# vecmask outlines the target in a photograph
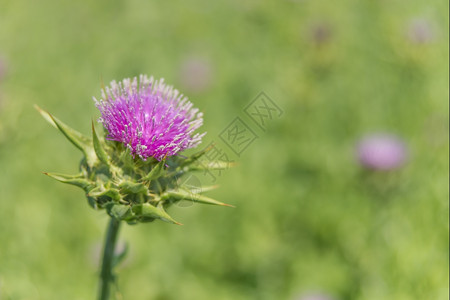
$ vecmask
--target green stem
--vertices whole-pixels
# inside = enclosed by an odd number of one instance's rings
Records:
[[[101,269],[100,278],[100,287],[98,299],[101,300],[108,300],[110,295],[110,287],[114,280],[113,275],[113,266],[114,252],[118,233],[120,225],[120,221],[116,220],[117,219],[111,217],[110,221],[108,225],[103,253],[102,265]]]

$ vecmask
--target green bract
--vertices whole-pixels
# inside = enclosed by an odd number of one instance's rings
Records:
[[[200,194],[215,187],[193,187],[180,183],[180,178],[190,172],[199,171],[225,169],[230,168],[230,163],[224,162],[210,162],[206,165],[199,162],[199,158],[210,149],[203,150],[189,157],[184,158],[179,156],[167,157],[160,161],[151,158],[144,161],[139,158],[133,158],[129,150],[122,143],[108,140],[97,135],[94,125],[92,123],[92,138],[86,136],[71,128],[47,112],[36,106],[41,115],[52,125],[61,131],[70,142],[83,152],[84,156],[80,163],[80,172],[75,175],[69,175],[54,173],[43,173],[61,182],[77,186],[83,189],[85,193],[90,206],[96,209],[105,209],[111,217],[133,224],[140,222],[150,222],[158,219],[180,225],[166,211],[168,207],[180,201],[191,201],[206,204],[225,206],[231,206]]]

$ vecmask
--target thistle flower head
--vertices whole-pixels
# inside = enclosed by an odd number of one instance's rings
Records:
[[[172,156],[183,150],[196,147],[200,143],[204,134],[194,133],[203,123],[202,114],[185,97],[172,87],[165,85],[163,79],[157,80],[141,74],[140,78],[126,79],[118,83],[114,81],[102,91],[102,98],[98,100],[94,98],[96,104],[102,115],[99,120],[108,132],[108,139],[120,142],[127,146],[133,155],[137,155],[144,160],[150,157],[161,160],[165,157]]]
[[[410,23],[408,27],[408,32],[407,32],[409,40],[413,43],[418,45],[422,45],[427,44],[433,41],[434,37],[435,38],[432,25],[428,20],[424,19],[415,19],[410,22]]]
[[[357,147],[357,153],[358,159],[361,165],[369,169],[378,170],[386,170],[384,171],[395,169],[402,166],[405,162],[407,157],[407,150],[403,141],[399,138],[390,134],[376,134],[367,136],[360,141]]]
[[[213,76],[213,71],[212,66],[209,61],[204,58],[200,57],[190,57],[183,62],[180,68],[179,74],[181,83],[184,89],[185,87],[189,92],[198,93],[205,91],[209,87],[211,83],[211,79]]]
[[[158,219],[179,225],[166,211],[171,206],[185,201],[222,206],[231,206],[201,194],[216,187],[194,187],[182,180],[192,173],[226,169],[231,166],[229,162],[213,161],[205,165],[198,160],[212,147],[201,150],[187,157],[176,155],[179,151],[199,145],[203,134],[193,134],[202,124],[202,114],[192,107],[191,103],[176,90],[164,84],[162,80],[156,81],[143,75],[138,79],[126,79],[118,83],[113,81],[110,86],[104,89],[101,100],[95,100],[102,115],[100,119],[106,130],[106,136],[102,134],[98,135],[92,123],[92,138],[73,129],[49,113],[37,107],[42,116],[53,126],[59,130],[83,155],[79,168],[80,173],[73,175],[54,173],[43,173],[61,182],[79,187],[84,190],[90,206],[96,209],[105,209],[111,217],[132,224],[150,222]]]
[[[317,293],[313,293],[309,294],[305,294],[299,297],[298,300],[330,300],[334,299],[325,294]]]

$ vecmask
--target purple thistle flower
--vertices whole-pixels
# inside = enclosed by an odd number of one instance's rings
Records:
[[[298,300],[333,300],[333,298],[332,297],[325,294],[319,293],[307,293],[309,294],[304,294],[297,298],[295,299]]]
[[[136,77],[132,79],[127,78],[120,82],[112,81],[109,87],[102,91],[102,98],[98,100],[94,98],[97,107],[101,113],[100,121],[108,131],[107,139],[121,142],[129,148],[133,156],[137,155],[145,161],[149,156],[161,161],[165,156],[172,156],[183,150],[197,146],[205,134],[194,133],[203,123],[202,113],[198,111],[188,99],[171,86],[164,85],[164,79],[156,80],[141,74],[139,81]]]
[[[0,55],[0,80],[2,80],[4,76],[5,76],[7,72],[8,66],[6,59]]]
[[[419,44],[426,44],[431,42],[434,38],[434,34],[433,30],[432,25],[428,20],[424,19],[413,19],[409,25],[408,30],[408,35],[409,39],[412,43]]]
[[[407,153],[405,144],[397,136],[386,134],[376,134],[365,137],[361,140],[357,148],[357,153],[359,161],[366,168],[377,170],[389,170],[397,168],[403,165],[406,161]]]
[[[313,43],[317,46],[321,46],[327,44],[332,39],[333,33],[333,32],[330,25],[326,23],[317,23],[312,26],[310,30],[311,39]]]
[[[192,92],[197,93],[202,92],[210,86],[213,73],[211,64],[205,59],[200,57],[192,57],[185,60],[181,66],[180,71],[180,79],[182,86]]]

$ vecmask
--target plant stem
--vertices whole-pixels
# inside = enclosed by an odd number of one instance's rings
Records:
[[[114,252],[118,233],[120,226],[120,221],[116,220],[117,219],[111,217],[110,221],[108,225],[103,253],[102,265],[101,269],[100,278],[100,287],[98,299],[101,300],[109,300],[110,292],[110,286],[114,279],[113,276],[113,266]]]

